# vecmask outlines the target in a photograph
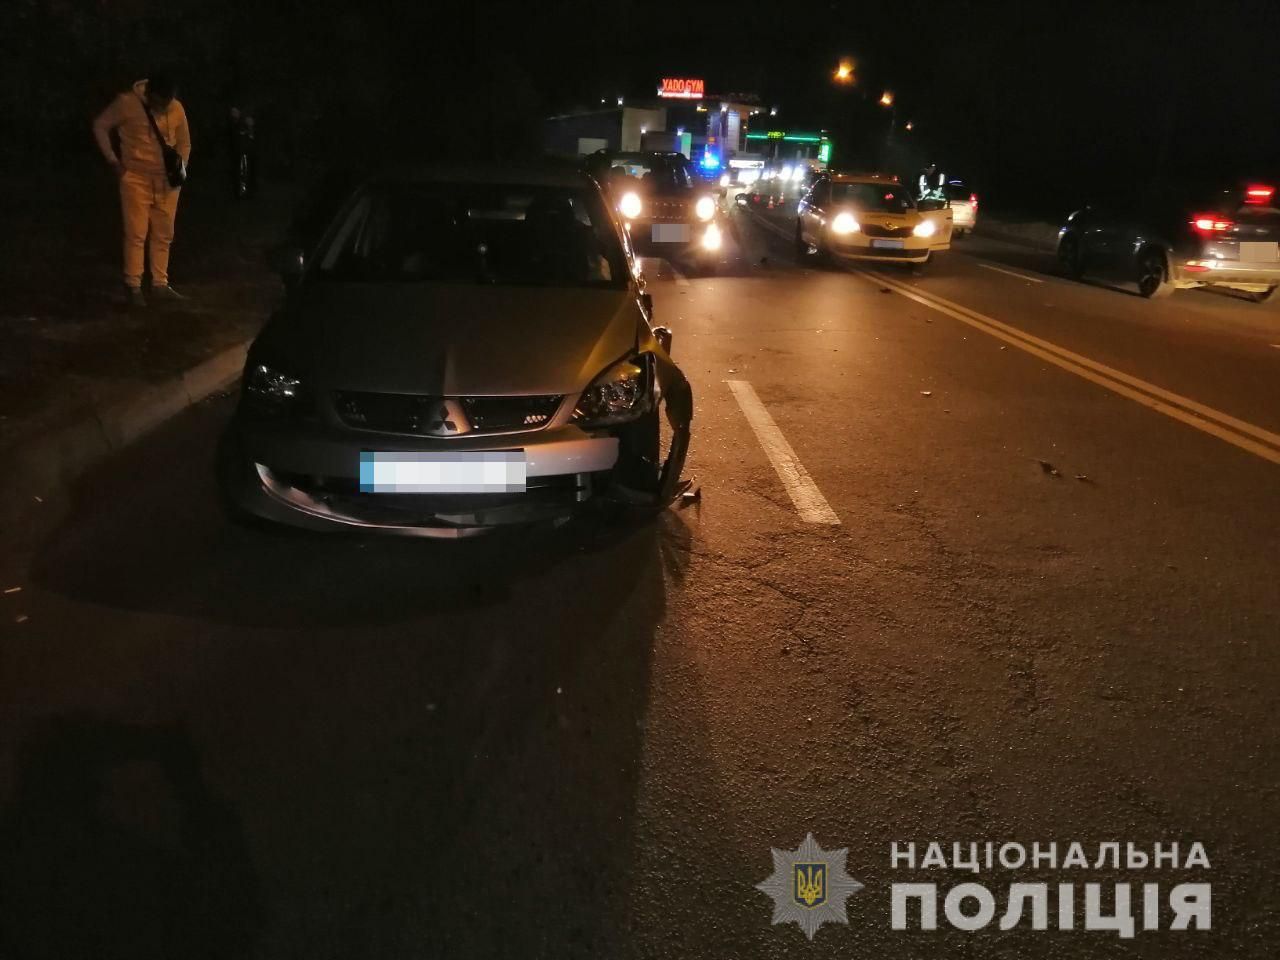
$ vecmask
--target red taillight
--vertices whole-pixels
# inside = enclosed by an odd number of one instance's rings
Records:
[[[1202,233],[1208,234],[1227,231],[1234,225],[1232,221],[1223,218],[1219,215],[1211,214],[1198,214],[1190,222],[1194,229]]]
[[[1246,192],[1245,203],[1253,205],[1262,205],[1270,203],[1275,193],[1275,188],[1270,186],[1255,184],[1247,187]]]
[[[978,199],[976,194],[971,194],[969,199],[970,205],[976,208],[978,204]]]

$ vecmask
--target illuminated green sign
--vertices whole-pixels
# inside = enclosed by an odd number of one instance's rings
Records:
[[[784,131],[770,131],[763,133],[747,133],[747,140],[782,140],[788,142],[823,143],[829,142],[825,136],[809,133],[788,133]]]

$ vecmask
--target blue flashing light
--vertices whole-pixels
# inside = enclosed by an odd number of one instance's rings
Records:
[[[705,151],[700,162],[702,167],[709,170],[719,168],[721,164],[719,157],[709,151]]]

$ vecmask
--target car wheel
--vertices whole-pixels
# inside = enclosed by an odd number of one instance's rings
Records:
[[[797,259],[800,263],[824,264],[828,259],[820,241],[812,246],[802,238],[800,226],[797,222],[795,234],[795,244]]]
[[[1256,303],[1267,303],[1280,298],[1280,286],[1272,286],[1264,291],[1251,293],[1250,298]]]
[[[1148,249],[1141,252],[1138,259],[1137,282],[1139,294],[1148,299],[1164,298],[1172,294],[1176,288],[1169,280],[1166,260],[1163,252],[1157,249]]]
[[[1058,247],[1058,259],[1066,275],[1072,279],[1079,280],[1084,276],[1086,268],[1085,259],[1078,239],[1070,234],[1062,238]]]

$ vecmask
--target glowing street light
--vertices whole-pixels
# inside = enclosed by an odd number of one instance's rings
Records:
[[[854,83],[854,64],[852,60],[847,58],[842,58],[839,62],[833,74],[834,81],[839,84],[850,85]]]
[[[894,97],[892,93],[886,90],[882,95],[879,100],[880,105],[887,107],[894,105]]]
[[[908,121],[905,125],[905,130],[909,131],[913,130],[913,126],[914,126],[912,121]]]

